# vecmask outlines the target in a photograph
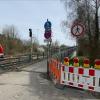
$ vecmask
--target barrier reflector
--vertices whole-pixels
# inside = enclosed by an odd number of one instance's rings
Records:
[[[89,75],[91,76],[95,76],[95,70],[93,69],[89,69]]]
[[[63,67],[62,65],[62,71],[66,70],[65,69],[64,65]]]
[[[94,87],[90,86],[88,86],[89,90],[94,90]]]
[[[73,85],[73,83],[71,82],[69,82],[69,85]]]
[[[89,68],[90,64],[90,62],[88,58],[85,58],[83,62],[83,67],[85,68]]]
[[[64,81],[61,82],[64,83]]]
[[[78,74],[84,74],[84,69],[83,68],[79,68],[78,70]]]
[[[73,67],[69,67],[69,72],[72,73],[74,72],[74,68]]]
[[[80,88],[83,88],[83,85],[82,84],[78,84],[79,89]]]

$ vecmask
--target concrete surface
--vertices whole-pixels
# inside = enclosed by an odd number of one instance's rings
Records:
[[[21,71],[17,72],[8,72],[0,75],[0,100],[92,100],[97,100],[98,99],[91,94],[91,93],[82,90],[74,89],[76,88],[71,88],[67,87],[63,89],[65,90],[60,90],[56,88],[55,87],[52,82],[46,79],[43,73],[46,72],[46,61],[41,61],[43,62],[40,62],[22,69]]]

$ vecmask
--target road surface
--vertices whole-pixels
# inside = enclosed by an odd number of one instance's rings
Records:
[[[72,88],[64,88],[64,90],[60,90],[56,88],[55,87],[52,82],[46,79],[43,73],[46,72],[46,61],[42,61],[42,62],[37,63],[33,65],[28,66],[27,68],[23,68],[21,71],[17,72],[8,72],[0,75],[0,100],[87,100],[93,99],[91,100],[97,100],[92,94],[85,91],[79,90]]]

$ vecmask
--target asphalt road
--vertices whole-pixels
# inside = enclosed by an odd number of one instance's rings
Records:
[[[40,62],[22,69],[21,71],[17,72],[8,72],[0,75],[0,100],[92,100],[97,100],[97,98],[92,95],[92,94],[88,92],[83,90],[79,90],[74,88],[71,88],[67,87],[62,90],[55,88],[55,87],[52,82],[48,80],[45,78],[46,66],[46,61],[41,61],[43,62]]]

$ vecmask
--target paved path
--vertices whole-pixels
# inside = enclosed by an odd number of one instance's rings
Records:
[[[46,61],[43,61],[38,63],[27,67],[28,68],[24,68],[19,72],[10,72],[3,74],[0,75],[0,100],[87,100],[98,100],[89,93],[85,91],[79,90],[72,88],[65,88],[64,90],[60,90],[54,87],[54,86],[51,81],[49,81],[46,79],[41,76],[43,76],[43,72],[46,72]]]

